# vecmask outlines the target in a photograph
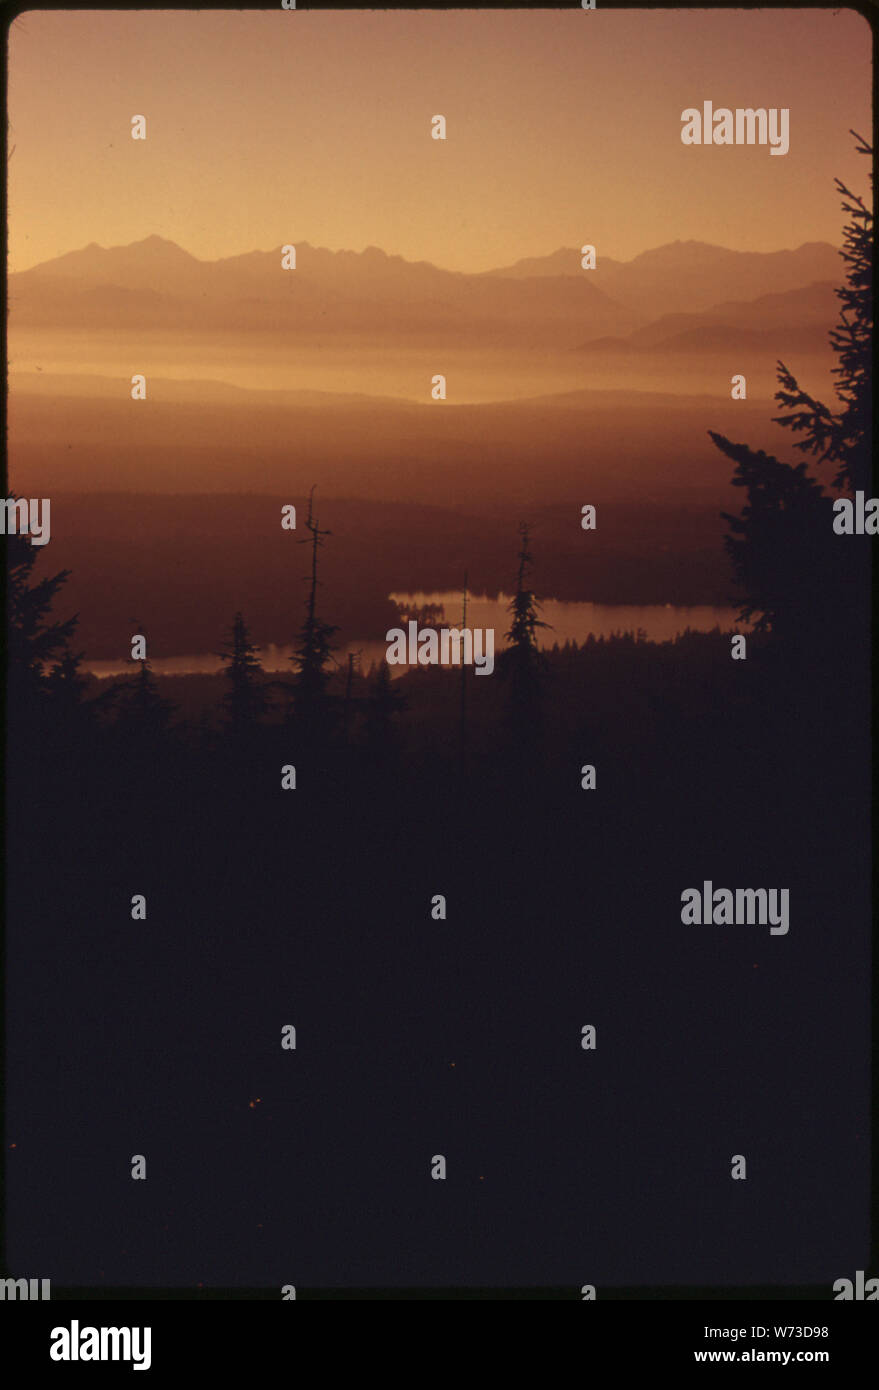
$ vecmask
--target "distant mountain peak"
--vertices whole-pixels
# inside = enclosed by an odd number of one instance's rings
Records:
[[[115,251],[127,251],[148,250],[152,252],[160,252],[166,255],[172,255],[177,258],[184,258],[188,260],[197,260],[197,258],[173,241],[156,234],[152,234],[147,237],[135,242],[111,249]]]

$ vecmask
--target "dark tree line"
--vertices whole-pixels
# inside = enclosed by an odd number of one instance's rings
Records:
[[[55,731],[56,739],[70,738],[85,727],[107,726],[129,746],[149,748],[169,732],[177,709],[162,696],[148,657],[138,659],[136,675],[111,682],[97,697],[88,698],[89,681],[81,672],[82,654],[71,647],[79,615],[56,621],[50,611],[70,573],[65,569],[34,583],[33,570],[39,553],[23,535],[9,536],[7,603],[10,725],[23,728],[35,722]],[[351,659],[343,697],[331,690],[335,628],[319,614],[318,552],[332,532],[319,526],[311,495],[307,524],[311,556],[304,618],[291,659],[295,671],[291,681],[269,681],[242,611],[237,611],[219,653],[228,687],[221,701],[221,726],[234,746],[243,747],[266,722],[273,709],[272,691],[280,692],[288,708],[285,721],[304,746],[325,744],[341,732],[347,741],[353,709],[359,714],[365,748],[380,756],[394,757],[398,751],[397,717],[408,705],[405,697],[392,680],[389,664],[381,660],[364,693],[352,695],[354,665]],[[510,611],[509,648],[500,655],[499,670],[508,680],[509,725],[514,739],[523,744],[536,739],[540,729],[542,682],[546,664],[538,648],[539,606],[527,579],[532,565],[528,528],[521,525],[517,580]],[[441,625],[445,615],[439,605],[428,605],[412,614],[421,627]],[[462,747],[466,740],[466,667],[462,667]]]
[[[730,528],[725,541],[739,590],[740,616],[790,652],[806,650],[817,632],[830,645],[845,645],[862,631],[868,599],[868,557],[864,543],[834,533],[833,499],[805,461],[795,466],[709,431],[714,444],[737,465],[731,483],[745,491],[746,501],[739,516],[722,513]],[[793,447],[812,456],[816,464],[836,467],[829,486],[840,494],[868,490],[871,481],[873,300],[872,287],[873,216],[860,197],[835,180],[848,221],[844,227],[842,257],[846,268],[845,285],[835,291],[841,303],[839,323],[829,335],[836,356],[837,404],[833,409],[808,393],[784,363],[778,362],[776,399],[782,410],[773,420],[799,437]],[[872,148],[854,132],[858,152],[872,157]]]

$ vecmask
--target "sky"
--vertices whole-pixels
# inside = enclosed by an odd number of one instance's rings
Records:
[[[656,11],[284,11],[27,11],[11,24],[9,48],[9,270],[21,270],[90,243],[119,246],[158,233],[206,260],[298,242],[357,251],[369,246],[455,270],[479,271],[588,242],[619,260],[674,240],[701,240],[745,250],[770,251],[817,240],[839,241],[840,214],[834,176],[864,190],[867,160],[854,153],[850,127],[869,137],[871,120],[871,32],[856,10]],[[681,144],[681,112],[708,99],[716,106],[790,108],[790,153],[771,157],[768,147],[694,147]],[[431,139],[431,117],[446,116],[447,140]],[[146,116],[147,139],[131,140],[133,115]]]

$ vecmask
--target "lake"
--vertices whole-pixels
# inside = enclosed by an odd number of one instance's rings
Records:
[[[643,632],[652,641],[672,640],[685,630],[708,631],[718,627],[723,631],[748,630],[737,622],[735,608],[706,605],[688,606],[664,605],[616,605],[546,599],[541,604],[540,617],[549,627],[538,631],[539,644],[545,648],[568,641],[584,643],[589,635],[609,637],[613,632]],[[508,630],[510,595],[477,595],[468,597],[468,627],[494,628],[496,650],[506,646],[502,634]],[[415,610],[430,604],[443,607],[446,627],[461,625],[462,599],[461,592],[390,593],[390,599],[407,610]],[[214,653],[160,657],[150,662],[155,675],[211,674],[220,670],[223,664]],[[362,671],[385,658],[386,642],[367,639],[345,642],[335,653],[335,662],[344,667],[349,651],[359,652]],[[292,645],[266,643],[259,653],[264,670],[271,672],[291,671]],[[83,669],[99,677],[115,677],[133,674],[131,662],[110,660],[85,662]],[[391,667],[393,675],[403,674],[407,667]]]

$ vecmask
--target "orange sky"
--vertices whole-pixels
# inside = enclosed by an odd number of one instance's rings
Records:
[[[853,153],[849,127],[870,136],[871,36],[866,20],[853,10],[675,11],[290,12],[266,11],[25,12],[10,29],[9,269],[19,270],[94,241],[106,247],[158,233],[206,260],[295,241],[358,250],[370,245],[458,270],[481,270],[589,240],[607,255],[625,260],[664,241],[699,239],[746,250],[771,250],[820,239],[838,242],[840,222],[834,175],[860,190],[866,185],[866,160]],[[773,158],[766,147],[684,147],[680,112],[707,99],[717,105],[790,108],[790,153]],[[430,139],[430,118],[441,112],[449,123],[446,143]],[[132,141],[129,122],[136,113],[147,117],[147,140]]]

